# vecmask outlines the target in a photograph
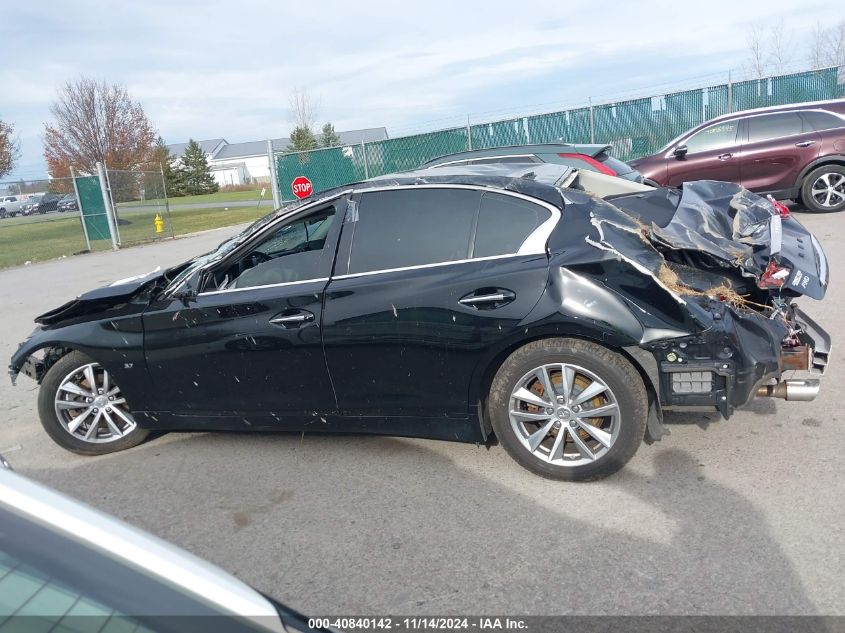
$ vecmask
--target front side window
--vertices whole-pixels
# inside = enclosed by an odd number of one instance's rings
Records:
[[[749,143],[765,141],[802,133],[803,124],[800,116],[796,113],[785,113],[781,114],[761,115],[748,118],[748,139]]]
[[[691,137],[684,143],[687,148],[687,153],[692,154],[727,147],[735,144],[738,125],[738,121],[734,120],[716,124],[702,130]]]
[[[220,290],[272,285],[327,277],[330,268],[324,248],[336,216],[334,206],[286,223],[273,231],[234,264],[215,274],[212,284],[207,290]]]
[[[355,224],[349,261],[349,274],[461,260],[468,257],[473,228],[480,195],[478,191],[465,189],[425,189],[421,188],[363,193],[359,208],[359,218]]]
[[[525,240],[542,224],[551,217],[551,212],[544,207],[513,196],[489,192],[485,192],[482,196],[473,248],[473,257],[484,257],[510,254],[518,252]]]

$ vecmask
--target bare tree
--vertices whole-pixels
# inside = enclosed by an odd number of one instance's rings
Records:
[[[825,28],[818,22],[811,36],[809,60],[813,68],[818,68],[845,65],[845,19],[830,27]]]
[[[793,54],[793,35],[791,31],[786,31],[782,19],[778,24],[773,27],[770,32],[771,50],[770,57],[772,70],[779,74],[783,72],[792,60]]]
[[[313,131],[320,108],[320,103],[319,99],[313,99],[306,89],[299,88],[295,88],[291,95],[289,100],[291,117],[293,118],[296,128],[306,128]]]
[[[758,79],[765,76],[767,67],[767,56],[765,40],[765,34],[762,26],[758,24],[752,27],[747,38],[749,52],[749,56],[746,62],[749,74],[754,78]]]
[[[20,155],[20,145],[19,141],[14,135],[14,126],[0,120],[0,178],[11,172],[14,168],[16,162]]]
[[[131,99],[125,87],[120,84],[109,84],[84,77],[74,82],[68,82],[59,89],[57,98],[49,107],[55,122],[44,124],[44,155],[51,175],[55,177],[67,176],[71,166],[82,172],[94,173],[98,160],[113,169],[133,169],[149,162],[156,138],[156,132],[139,103]]]

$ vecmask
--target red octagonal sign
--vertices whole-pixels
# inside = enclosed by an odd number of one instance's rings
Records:
[[[293,193],[297,198],[302,199],[308,197],[313,191],[312,183],[306,176],[298,176],[291,182],[291,188]]]

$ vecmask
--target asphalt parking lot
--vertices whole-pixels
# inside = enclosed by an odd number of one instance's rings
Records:
[[[801,300],[802,307],[834,335],[834,355],[819,398],[811,403],[759,400],[726,422],[716,414],[668,414],[670,435],[654,445],[644,445],[623,472],[595,484],[567,484],[543,480],[518,467],[501,449],[423,440],[288,434],[165,434],[129,451],[94,459],[68,454],[50,441],[36,418],[36,384],[21,376],[16,388],[0,380],[0,449],[16,470],[175,543],[215,563],[277,599],[309,614],[845,614],[845,502],[843,410],[838,396],[845,370],[838,334],[845,331],[845,216],[796,215],[823,243],[831,262],[833,284],[825,301]],[[0,354],[5,360],[33,327],[32,318],[88,289],[208,250],[235,230],[230,228],[169,242],[0,271]]]

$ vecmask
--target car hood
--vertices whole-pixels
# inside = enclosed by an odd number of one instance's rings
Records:
[[[166,272],[158,268],[153,271],[137,276],[118,280],[109,285],[105,286],[83,293],[76,298],[54,309],[44,313],[35,318],[35,322],[43,326],[49,326],[70,319],[100,312],[118,304],[127,303],[148,292],[157,282],[165,279]]]

